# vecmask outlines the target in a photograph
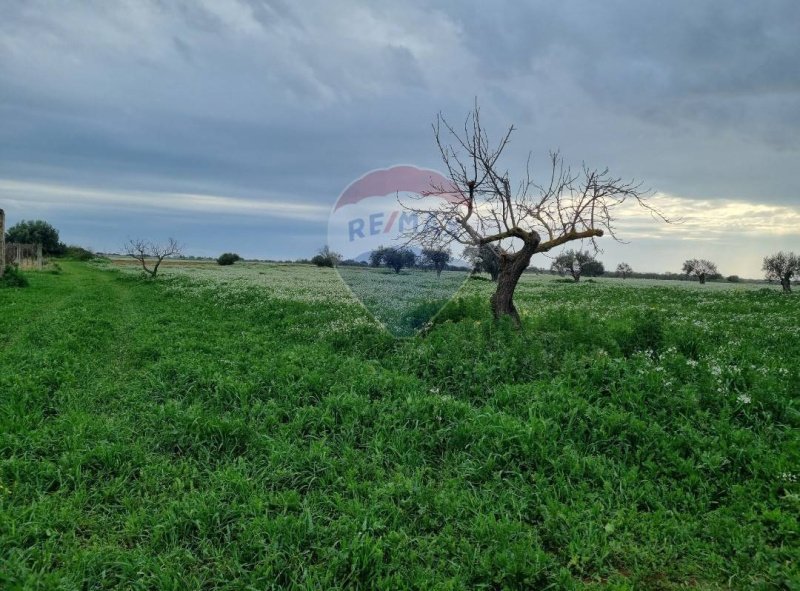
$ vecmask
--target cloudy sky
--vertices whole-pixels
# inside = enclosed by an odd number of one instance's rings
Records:
[[[601,259],[610,267],[625,259],[638,270],[678,271],[684,258],[697,257],[715,259],[722,273],[759,277],[761,257],[780,248],[800,251],[800,188],[795,180],[800,158],[800,1],[657,1],[632,0],[535,2],[421,1],[155,0],[58,2],[4,0],[0,22],[0,201],[12,224],[22,218],[44,218],[58,226],[65,241],[107,251],[119,250],[126,238],[173,236],[186,245],[188,254],[215,255],[231,249],[249,257],[284,259],[311,255],[324,242],[329,208],[348,184],[368,171],[401,163],[440,169],[430,126],[438,111],[459,121],[478,97],[490,134],[513,123],[517,128],[505,162],[513,177],[531,151],[536,162],[558,147],[568,161],[610,168],[615,175],[643,180],[667,214],[682,216],[684,224],[666,226],[634,211],[620,223],[627,245],[605,240]]]

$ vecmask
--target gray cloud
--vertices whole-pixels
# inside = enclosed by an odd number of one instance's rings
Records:
[[[537,157],[558,146],[570,160],[611,167],[616,174],[642,178],[649,186],[672,195],[703,200],[741,200],[774,205],[800,203],[792,175],[800,154],[800,38],[796,33],[800,4],[790,0],[652,3],[633,0],[499,3],[413,1],[408,3],[239,0],[152,2],[87,2],[62,5],[34,1],[5,3],[0,37],[0,179],[129,194],[191,193],[270,202],[278,194],[312,206],[328,205],[349,182],[367,170],[402,162],[437,167],[429,124],[439,110],[458,120],[479,96],[487,123],[498,132],[512,122],[519,128],[508,154],[511,171],[532,150]],[[324,236],[324,224],[298,222],[297,255],[310,252]],[[191,236],[214,219],[212,213],[186,218],[183,230]],[[287,249],[274,238],[263,237],[263,255]],[[99,234],[98,242],[108,247],[115,233]],[[109,216],[86,210],[86,223]],[[13,212],[26,215],[18,197]]]

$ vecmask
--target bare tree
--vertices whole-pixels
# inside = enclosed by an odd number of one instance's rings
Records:
[[[616,269],[616,273],[624,279],[625,279],[633,273],[632,267],[628,264],[623,262],[618,265]]]
[[[780,281],[784,292],[788,293],[791,292],[791,279],[796,274],[800,275],[800,257],[792,252],[787,252],[781,252],[765,257],[763,261],[762,269],[765,273],[767,279],[771,281],[776,280]]]
[[[707,278],[710,278],[718,275],[719,273],[716,266],[713,262],[703,259],[692,259],[684,262],[682,270],[687,276],[696,276],[701,284],[705,284]]]
[[[550,153],[548,178],[539,183],[532,179],[530,156],[523,177],[513,188],[508,171],[500,167],[500,158],[509,141],[514,128],[510,127],[497,144],[491,144],[481,122],[478,104],[465,120],[463,131],[456,131],[440,113],[433,127],[436,141],[449,177],[448,186],[435,186],[421,197],[442,196],[437,206],[400,202],[404,207],[422,219],[410,240],[453,242],[479,247],[492,244],[499,254],[500,268],[496,290],[490,299],[494,317],[509,316],[519,325],[519,316],[513,302],[514,291],[521,276],[535,253],[541,253],[575,240],[589,240],[596,249],[596,239],[607,233],[616,238],[614,225],[617,208],[628,200],[633,200],[663,219],[662,215],[649,204],[641,184],[612,176],[607,169],[592,169],[584,164],[577,173],[566,165],[558,152]]]
[[[156,278],[160,266],[165,258],[180,255],[183,249],[175,239],[169,238],[167,244],[161,244],[139,239],[135,240],[129,240],[124,249],[125,254],[132,257],[140,263],[145,274],[152,278]],[[147,265],[152,263],[152,268]]]

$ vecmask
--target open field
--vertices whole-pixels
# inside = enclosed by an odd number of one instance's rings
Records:
[[[133,270],[62,262],[62,273],[28,273],[30,288],[0,290],[0,589],[268,589],[272,588],[495,589],[794,589],[800,582],[800,485],[800,297],[753,285],[605,280],[575,285],[526,274],[517,293],[524,331],[493,323],[488,315],[489,282],[469,280],[424,337],[394,339],[372,320],[332,270],[290,265],[171,265],[159,281],[141,281]]]

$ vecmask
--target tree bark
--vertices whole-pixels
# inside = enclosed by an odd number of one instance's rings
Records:
[[[790,275],[785,275],[781,280],[782,287],[784,292],[789,293],[791,292]]]
[[[705,273],[701,273],[699,276],[699,283],[702,284],[700,285],[705,284],[706,278],[706,277]]]
[[[522,274],[528,266],[531,258],[540,242],[539,236],[534,235],[525,241],[522,248],[514,254],[501,253],[500,258],[500,269],[497,279],[497,287],[495,292],[491,297],[491,306],[494,317],[498,320],[504,316],[510,316],[515,326],[520,327],[520,318],[513,301],[514,291]]]

